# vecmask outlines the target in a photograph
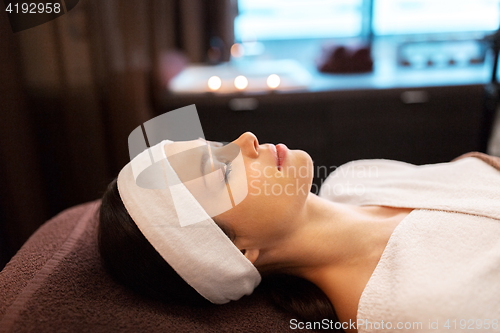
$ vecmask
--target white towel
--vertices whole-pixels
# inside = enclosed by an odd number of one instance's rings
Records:
[[[388,332],[398,330],[421,332],[427,331],[440,332],[479,330],[484,331],[500,330],[500,172],[476,158],[466,158],[455,162],[421,166],[385,160],[366,160],[351,162],[338,169],[325,182],[320,195],[331,200],[359,205],[379,205],[415,208],[398,226],[392,234],[385,250],[360,299],[357,316],[359,332]]]

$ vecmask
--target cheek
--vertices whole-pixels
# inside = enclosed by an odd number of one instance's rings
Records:
[[[261,195],[251,195],[252,190],[249,190],[249,195],[238,205],[234,208],[220,215],[221,220],[225,221],[233,229],[237,239],[242,236],[245,240],[249,237],[253,237],[265,243],[274,238],[287,231],[291,222],[300,212],[304,205],[304,201],[301,196],[295,195],[271,195],[263,193],[264,189],[261,189]],[[267,186],[268,192],[271,187]]]
[[[302,151],[294,151],[294,155],[290,156],[291,161],[281,172],[271,166],[263,165],[259,162],[246,163],[248,191],[248,196],[259,197],[263,196],[262,200],[267,201],[271,200],[278,204],[281,202],[287,202],[292,203],[303,198],[307,197],[311,187],[313,175],[313,165],[312,160],[308,154]]]
[[[269,186],[273,184],[274,175],[271,169],[263,165],[259,162],[253,162],[246,164],[246,169],[248,189],[248,197],[256,197],[265,196],[269,195]]]

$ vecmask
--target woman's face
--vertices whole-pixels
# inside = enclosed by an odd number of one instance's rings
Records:
[[[312,160],[306,152],[298,150],[290,150],[284,145],[264,144],[260,145],[254,133],[246,132],[233,142],[225,146],[200,140],[172,143],[165,148],[170,163],[183,182],[210,216],[222,227],[226,227],[236,246],[242,249],[251,246],[263,246],[285,234],[291,221],[300,214],[310,190],[313,175]]]
[[[233,142],[240,147],[245,167],[248,193],[244,200],[233,208],[213,218],[218,222],[227,226],[234,232],[233,240],[240,249],[252,246],[265,246],[285,234],[289,228],[292,221],[301,213],[310,190],[313,176],[313,166],[311,157],[305,152],[300,150],[289,150],[285,145],[263,144],[259,145],[258,140],[254,134],[246,132]]]

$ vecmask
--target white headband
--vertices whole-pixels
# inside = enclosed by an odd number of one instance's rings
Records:
[[[125,207],[129,214],[145,237],[156,250],[181,277],[201,295],[211,302],[217,304],[223,304],[250,294],[261,281],[261,276],[255,267],[238,249],[210,217],[179,179],[165,155],[164,146],[173,142],[165,140],[139,154],[119,172],[117,183],[119,192]],[[136,179],[140,172],[153,165],[163,174],[163,177],[141,177],[141,186],[137,186]],[[193,221],[201,222],[181,225],[179,221],[180,214],[185,218],[191,217]],[[168,183],[177,185],[169,188]],[[148,189],[147,182],[153,183]],[[163,182],[160,187],[157,182]]]

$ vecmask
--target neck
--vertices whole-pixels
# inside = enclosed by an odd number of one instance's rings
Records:
[[[262,257],[256,263],[260,270],[265,272],[267,267],[277,268],[280,272],[297,276],[313,282],[329,297],[337,312],[338,318],[355,320],[359,299],[381,256],[394,229],[399,223],[411,210],[376,206],[357,206],[332,202],[320,198],[313,194],[309,194],[304,210],[291,224],[289,233],[270,248],[265,250]]]
[[[378,255],[381,247],[385,247],[384,236],[387,229],[382,227],[380,223],[373,223],[377,220],[374,216],[375,209],[337,203],[325,200],[311,193],[308,197],[303,211],[291,224],[290,232],[282,239],[273,244],[265,253],[264,259],[271,265],[276,268],[278,262],[280,268],[288,273],[312,280],[311,276],[315,276],[318,270],[327,267],[331,268],[351,267],[362,264],[366,260]]]

